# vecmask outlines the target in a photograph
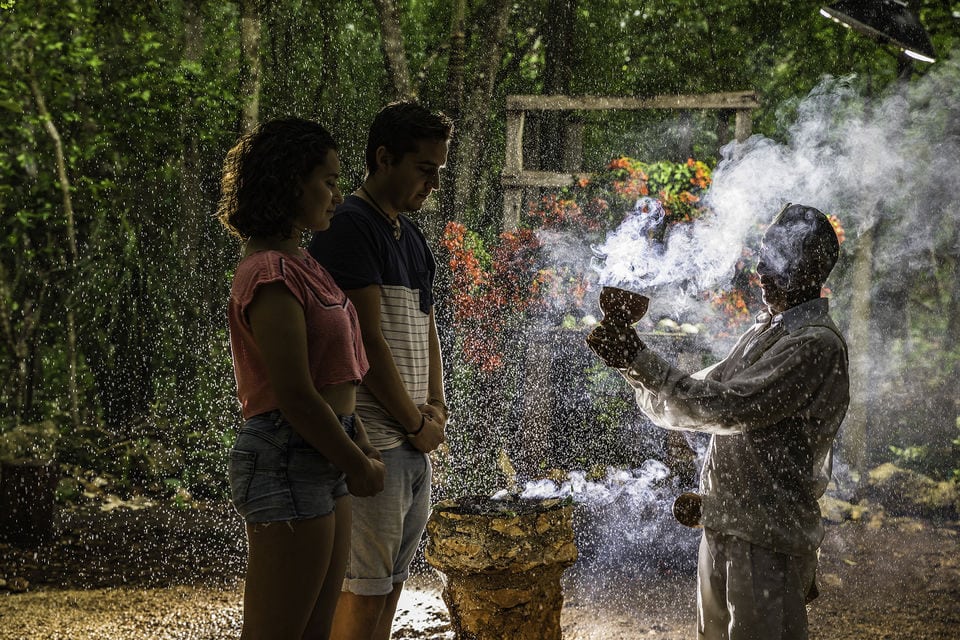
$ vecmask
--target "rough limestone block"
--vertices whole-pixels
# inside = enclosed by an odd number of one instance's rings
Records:
[[[451,624],[458,640],[557,640],[561,638],[560,617],[563,601],[561,582],[563,571],[578,558],[572,530],[572,506],[566,501],[554,499],[540,500],[513,499],[496,501],[485,497],[467,497],[440,502],[434,509],[427,526],[429,540],[425,554],[428,562],[444,575],[443,597],[451,616]]]

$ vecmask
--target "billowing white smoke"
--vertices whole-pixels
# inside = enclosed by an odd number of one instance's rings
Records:
[[[576,502],[585,502],[603,505],[611,503],[622,495],[632,496],[646,502],[656,499],[664,481],[670,474],[670,469],[657,460],[649,460],[632,472],[625,470],[610,469],[605,482],[589,481],[583,472],[572,472],[568,479],[559,484],[549,479],[528,482],[519,497],[523,498],[539,498],[570,497]]]
[[[853,78],[825,78],[798,106],[785,143],[758,135],[723,148],[705,203],[714,214],[691,225],[674,226],[662,241],[650,240],[651,217],[637,210],[627,213],[623,223],[594,248],[601,259],[595,261],[599,282],[643,292],[656,289],[659,296],[674,294],[673,308],[689,308],[689,298],[702,290],[727,287],[748,235],[759,232],[787,202],[804,204],[838,216],[847,231],[846,254],[856,250],[857,237],[882,219],[890,228],[902,230],[899,242],[886,246],[878,256],[881,266],[916,266],[930,246],[943,215],[957,215],[960,190],[960,133],[956,124],[960,116],[960,55],[953,56],[916,83],[892,87],[885,96],[865,100]]]
[[[569,498],[574,502],[575,530],[582,564],[605,571],[621,568],[625,560],[630,559],[630,564],[640,570],[646,570],[666,561],[683,566],[692,566],[699,533],[676,522],[672,516],[671,505],[681,489],[668,467],[658,460],[647,460],[634,470],[610,469],[603,481],[590,481],[582,472],[571,472],[566,480],[559,483],[548,480],[528,482],[519,497],[528,499]],[[493,498],[510,499],[505,491]]]

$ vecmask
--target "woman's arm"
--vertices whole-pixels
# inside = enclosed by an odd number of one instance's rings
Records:
[[[302,306],[283,283],[270,283],[259,288],[247,310],[255,342],[266,368],[269,382],[276,396],[280,410],[301,437],[346,474],[351,493],[358,496],[373,495],[383,489],[384,468],[381,463],[368,457],[345,433],[336,414],[314,386],[309,370],[305,319]]]

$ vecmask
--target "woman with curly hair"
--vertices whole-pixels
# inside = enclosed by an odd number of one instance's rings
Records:
[[[327,638],[344,574],[351,529],[350,495],[371,496],[383,489],[384,468],[378,451],[371,446],[355,410],[356,387],[368,369],[355,309],[324,268],[300,247],[303,233],[328,229],[335,206],[344,200],[338,187],[339,161],[336,142],[321,125],[294,118],[268,121],[243,137],[226,156],[218,216],[227,229],[243,241],[242,257],[234,274],[228,310],[231,345],[238,396],[245,421],[230,452],[229,475],[233,504],[246,523],[248,562],[244,595],[243,639]]]

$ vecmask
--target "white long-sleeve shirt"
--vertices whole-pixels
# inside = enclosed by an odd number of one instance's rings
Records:
[[[849,404],[848,358],[844,340],[829,315],[828,300],[821,298],[798,305],[772,318],[765,312],[740,339],[724,361],[692,375],[680,371],[649,350],[642,350],[624,375],[636,391],[638,405],[659,427],[713,433],[701,476],[702,522],[705,527],[779,552],[800,555],[815,550],[824,538],[818,501],[829,481],[832,444]]]

